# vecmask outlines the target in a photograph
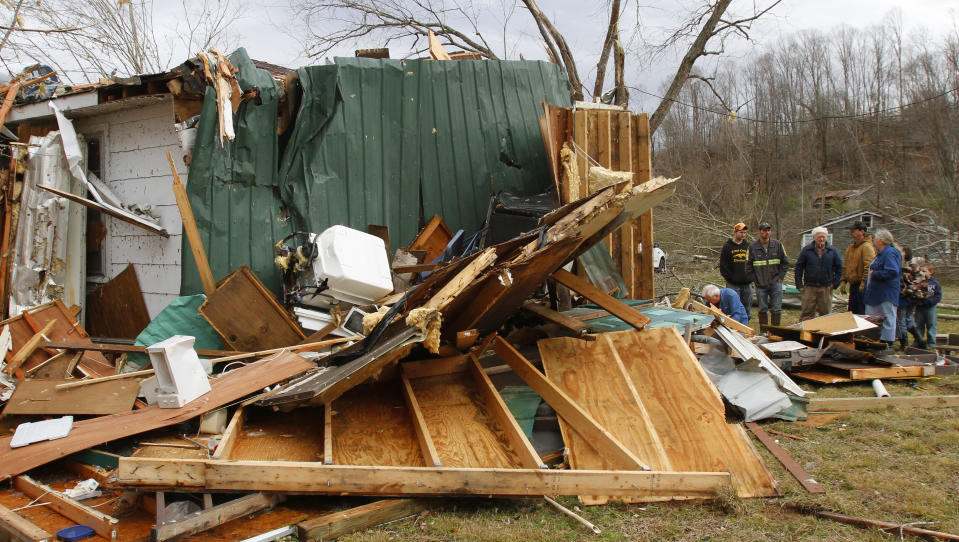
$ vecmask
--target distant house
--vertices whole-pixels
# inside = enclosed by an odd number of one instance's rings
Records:
[[[895,217],[865,210],[856,210],[837,216],[816,226],[826,227],[829,231],[828,241],[843,254],[851,242],[849,230],[858,220],[864,222],[868,226],[867,234],[871,235],[879,228],[890,230],[899,246],[912,248],[915,256],[921,256],[936,260],[950,260],[956,258],[957,248],[957,234],[935,223],[934,217],[928,211],[921,211],[905,217]],[[800,232],[802,247],[812,242],[812,228]]]
[[[859,197],[871,188],[869,187],[853,190],[842,190],[818,192],[813,192],[811,204],[812,208],[836,208],[842,205],[847,208],[860,209],[864,203]]]

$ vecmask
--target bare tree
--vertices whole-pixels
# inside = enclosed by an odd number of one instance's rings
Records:
[[[174,58],[181,59],[214,45],[229,46],[229,28],[241,15],[242,9],[236,0],[180,0],[181,17],[167,29],[155,15],[158,0],[41,0],[19,3],[11,10],[12,22],[2,60],[10,71],[19,71],[9,64],[16,62],[24,64],[42,63],[50,65],[67,81],[78,82],[121,76],[159,72],[169,68]],[[178,39],[171,43],[161,41],[158,36],[175,35]],[[0,17],[6,21],[7,17],[0,10]]]

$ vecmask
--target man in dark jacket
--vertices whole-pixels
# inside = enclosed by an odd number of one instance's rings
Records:
[[[782,298],[783,289],[782,282],[790,268],[785,251],[781,242],[771,237],[771,224],[764,222],[759,225],[759,239],[750,244],[746,271],[751,281],[755,283],[759,309],[759,319],[760,325],[769,323],[767,312],[772,314],[771,323],[777,326],[781,324]]]
[[[841,283],[843,264],[838,252],[827,240],[828,230],[823,227],[818,227],[812,230],[813,241],[803,248],[797,260],[795,268],[795,285],[802,293],[802,309],[800,320],[804,321],[819,315],[825,315],[831,313],[832,291]]]
[[[923,291],[916,304],[915,317],[918,335],[917,346],[920,348],[935,347],[937,330],[937,305],[942,301],[942,290],[941,286],[934,277],[934,265],[926,264],[921,267],[921,273],[923,277]]]
[[[888,345],[892,345],[896,336],[897,308],[899,298],[902,269],[902,257],[898,250],[893,246],[894,238],[888,230],[880,229],[874,234],[874,244],[877,254],[870,266],[863,298],[865,304],[866,314],[882,314],[884,318],[880,339]]]
[[[748,314],[751,308],[752,296],[752,285],[746,271],[746,265],[748,258],[748,244],[745,240],[747,229],[747,224],[740,222],[735,225],[733,237],[727,240],[722,249],[719,265],[721,273],[726,282],[726,287],[736,292],[747,312],[747,322],[743,322],[748,325]]]

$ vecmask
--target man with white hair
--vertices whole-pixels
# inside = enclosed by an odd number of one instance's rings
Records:
[[[715,306],[720,310],[735,320],[745,325],[748,325],[748,313],[740,300],[738,292],[729,288],[720,288],[714,284],[707,284],[703,289],[702,296],[707,302]]]
[[[825,315],[831,313],[832,292],[841,282],[843,266],[842,260],[837,250],[827,242],[828,230],[824,227],[817,227],[812,230],[813,240],[801,250],[795,268],[795,285],[802,293],[802,309],[800,321],[804,321],[819,315]]]
[[[893,246],[894,239],[891,233],[885,229],[880,229],[875,232],[873,241],[877,254],[870,266],[863,298],[865,304],[866,314],[882,314],[884,318],[880,339],[891,347],[896,337],[897,306],[899,301],[900,285],[902,270],[902,257],[898,250]]]

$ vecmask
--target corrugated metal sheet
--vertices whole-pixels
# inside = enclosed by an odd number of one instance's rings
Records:
[[[304,104],[280,170],[284,198],[296,213],[300,228],[318,231],[337,223],[365,230],[368,224],[388,225],[395,247],[410,241],[418,231],[421,205],[426,219],[438,213],[451,228],[475,230],[482,224],[491,192],[502,190],[525,195],[545,190],[551,182],[538,123],[542,101],[569,107],[568,83],[557,65],[543,62],[388,60],[340,57],[334,66],[305,67],[298,71],[304,88]]]
[[[365,231],[370,224],[387,225],[394,248],[410,241],[419,230],[421,214],[427,218],[439,213],[452,229],[476,230],[483,222],[491,193],[501,190],[523,195],[541,192],[552,184],[538,122],[542,101],[569,108],[568,82],[557,65],[543,62],[489,61],[436,61],[339,58],[334,65],[301,68],[302,104],[283,156],[277,153],[275,100],[278,92],[267,72],[255,69],[241,49],[230,58],[239,69],[238,78],[242,91],[254,84],[260,87],[260,103],[244,102],[236,116],[237,140],[221,148],[216,140],[215,104],[208,90],[191,165],[188,190],[215,276],[221,277],[246,262],[269,287],[278,290],[279,276],[272,266],[273,244],[293,229],[279,217],[281,208],[289,208],[297,230],[319,232],[337,223]],[[183,295],[202,291],[188,245],[184,240]]]

